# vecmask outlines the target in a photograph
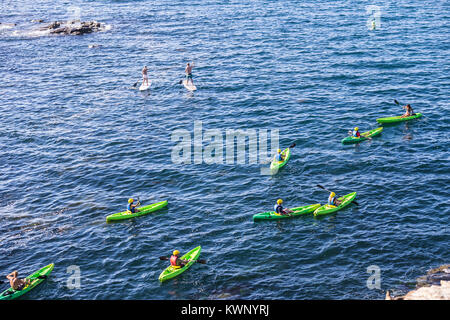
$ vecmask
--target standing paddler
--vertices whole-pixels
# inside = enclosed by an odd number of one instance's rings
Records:
[[[143,66],[145,67],[142,69],[143,85],[145,82],[147,86],[149,85],[148,82],[148,71],[147,66]]]
[[[189,79],[193,86],[194,85],[193,81],[192,70],[194,66],[194,64],[192,61],[190,65],[190,63],[187,63],[185,70],[186,78],[186,85],[189,85]]]

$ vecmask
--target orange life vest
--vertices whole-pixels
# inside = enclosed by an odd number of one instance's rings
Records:
[[[179,264],[178,266],[177,263],[178,256],[172,255],[170,258],[170,262],[171,266],[175,267],[176,268],[180,268]]]

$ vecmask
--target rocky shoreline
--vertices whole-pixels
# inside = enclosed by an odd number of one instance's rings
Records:
[[[438,268],[430,270],[427,275],[417,278],[417,284],[416,289],[409,292],[403,296],[392,297],[389,291],[387,291],[385,300],[450,300],[450,265],[443,265]]]
[[[42,31],[47,31],[51,34],[64,35],[80,35],[103,31],[104,31],[106,27],[104,23],[101,23],[94,20],[90,21],[71,20],[69,21],[54,21],[38,28],[37,30]],[[0,27],[6,28],[4,27],[12,28],[18,25],[15,23],[4,23],[0,22]],[[41,24],[46,22],[42,19],[33,19],[30,23],[37,23]]]

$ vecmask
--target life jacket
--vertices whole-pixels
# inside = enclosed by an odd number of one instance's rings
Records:
[[[275,203],[274,208],[275,213],[279,213],[277,214],[281,213],[276,210],[279,208],[281,208],[280,212],[281,210],[282,212],[283,208],[281,205],[276,204]]]
[[[280,153],[276,155],[275,158],[277,161],[283,161],[281,153]]]
[[[133,204],[129,203],[128,203],[127,207],[127,211],[131,211],[129,212],[134,213],[134,209],[131,205]]]
[[[177,265],[177,262],[178,256],[172,255],[170,258],[170,263],[173,268],[179,268],[181,267]]]
[[[335,196],[331,198],[329,197],[328,201],[328,205],[334,205],[336,197],[337,196]]]
[[[357,131],[353,130],[353,136],[356,137],[360,137],[360,135],[359,131]]]

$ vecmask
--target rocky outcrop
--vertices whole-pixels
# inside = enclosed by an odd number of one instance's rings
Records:
[[[430,270],[427,275],[417,278],[417,289],[409,292],[405,296],[391,297],[389,290],[386,295],[386,300],[450,300],[450,265],[444,265],[438,268]]]
[[[55,21],[47,25],[48,26],[41,27],[41,30],[50,30],[51,35],[52,34],[75,35],[80,35],[90,33],[101,31],[103,30],[103,26],[100,22],[94,21],[82,22],[78,20],[63,22],[59,21]]]

